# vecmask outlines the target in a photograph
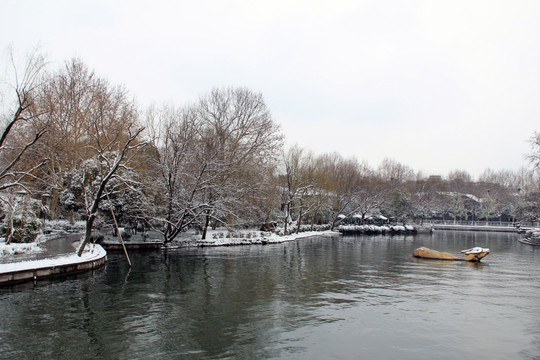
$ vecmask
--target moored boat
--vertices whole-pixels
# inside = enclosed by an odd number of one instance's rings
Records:
[[[530,229],[523,232],[523,237],[522,237],[518,240],[522,243],[535,246],[540,246],[540,229],[538,228],[532,228],[534,229]]]
[[[419,258],[441,260],[465,261],[478,262],[483,258],[490,253],[490,248],[475,247],[470,249],[462,250],[461,253],[466,254],[465,258],[461,258],[447,252],[443,252],[434,250],[424,247],[421,247],[413,251],[413,256]]]

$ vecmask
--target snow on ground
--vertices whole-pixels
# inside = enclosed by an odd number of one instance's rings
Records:
[[[106,252],[99,244],[94,246],[88,246],[80,257],[75,253],[67,255],[38,260],[28,261],[23,261],[4,264],[0,264],[0,273],[4,273],[17,271],[31,269],[47,268],[48,267],[82,263],[89,261],[96,260],[106,256]]]
[[[16,243],[6,244],[5,239],[6,238],[0,237],[0,259],[3,257],[7,257],[15,255],[26,254],[32,254],[41,252],[44,250],[41,246],[49,237],[42,235],[38,235],[35,242],[29,243]]]
[[[48,233],[59,234],[65,233],[84,232],[86,224],[84,221],[77,221],[72,224],[66,220],[46,220],[45,225],[44,232]]]
[[[8,245],[5,242],[5,238],[0,237],[0,260],[2,257],[6,258],[14,255],[31,254],[39,253],[45,251],[41,245],[45,242],[63,235],[76,233],[79,232],[83,232],[85,228],[85,223],[81,221],[76,222],[73,224],[66,220],[47,220],[44,228],[45,234],[38,235],[35,242],[29,243],[12,243]]]
[[[242,245],[265,244],[274,244],[281,243],[314,236],[326,236],[339,235],[339,233],[335,231],[309,231],[291,234],[289,235],[279,235],[275,233],[250,230],[243,231],[236,231],[232,232],[224,231],[212,231],[207,234],[207,239],[193,239],[190,245],[199,246],[229,246]],[[174,242],[171,246],[181,245],[182,241],[178,242]]]
[[[6,244],[4,239],[0,237],[0,257],[6,257],[15,255],[33,253],[42,252],[43,248],[40,247],[38,242],[28,243],[18,243]]]

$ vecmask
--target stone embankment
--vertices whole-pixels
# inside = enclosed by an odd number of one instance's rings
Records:
[[[4,264],[0,264],[0,286],[5,285],[10,285],[27,281],[33,281],[89,271],[100,267],[105,264],[107,257],[106,251],[100,245],[96,245],[90,249],[86,249],[80,257],[75,254],[54,258],[50,258],[38,260],[22,261]]]

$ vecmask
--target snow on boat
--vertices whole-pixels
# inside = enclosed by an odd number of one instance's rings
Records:
[[[442,252],[434,250],[425,247],[421,247],[413,251],[413,256],[419,258],[431,259],[442,260],[467,261],[475,262],[479,262],[483,258],[491,252],[489,248],[476,247],[469,249],[464,250],[460,251],[467,256],[464,258],[460,258],[453,255],[447,252]]]
[[[524,235],[523,237],[519,239],[520,242],[526,244],[536,246],[540,246],[540,228],[532,228],[534,229],[525,230],[521,230]]]

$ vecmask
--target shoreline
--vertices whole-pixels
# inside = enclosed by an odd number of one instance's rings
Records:
[[[332,237],[346,235],[405,235],[428,234],[434,231],[477,231],[518,233],[518,229],[514,227],[447,224],[424,224],[426,225],[386,226],[364,225],[351,225],[339,226],[336,230],[314,231],[309,231],[285,235],[279,235],[275,233],[249,230],[231,232],[223,231],[214,231],[209,233],[209,239],[201,240],[197,234],[188,234],[182,239],[178,239],[167,244],[155,239],[140,242],[131,240],[125,240],[126,249],[130,251],[149,251],[175,249],[194,247],[208,247],[262,245],[277,244],[319,236]],[[11,285],[27,281],[33,281],[88,271],[104,266],[107,259],[107,251],[123,251],[120,241],[110,241],[111,237],[106,237],[110,240],[100,245],[90,246],[85,250],[83,256],[79,257],[74,253],[60,255],[37,260],[28,260],[0,263],[0,286]]]
[[[8,263],[0,265],[0,286],[9,285],[30,281],[35,281],[55,277],[80,273],[96,269],[104,265],[107,259],[107,253],[100,245],[95,246],[85,250],[80,258],[74,253],[70,255],[36,260],[30,260]]]

